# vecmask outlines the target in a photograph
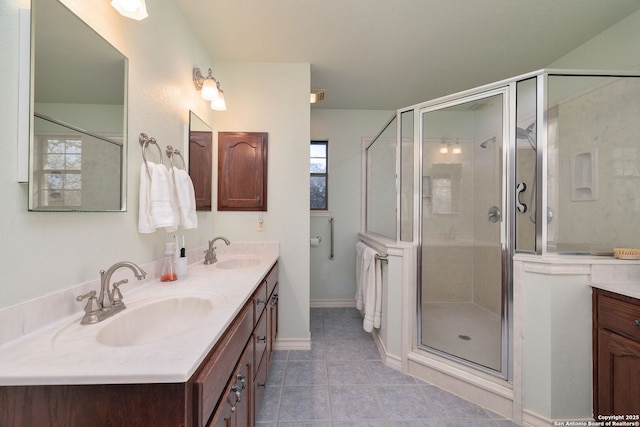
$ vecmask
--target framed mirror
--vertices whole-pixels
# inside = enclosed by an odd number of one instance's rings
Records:
[[[126,211],[126,171],[127,58],[73,13],[57,0],[31,0],[31,47],[32,51],[31,74],[31,107],[29,161],[29,211]]]
[[[212,209],[212,136],[212,130],[210,126],[201,119],[194,113],[190,111],[189,130],[189,174],[193,183],[196,202],[196,210],[202,210],[211,211]]]

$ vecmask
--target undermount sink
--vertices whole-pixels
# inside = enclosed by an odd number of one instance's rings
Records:
[[[115,347],[135,346],[149,343],[177,335],[199,325],[208,315],[214,307],[213,302],[207,298],[190,296],[174,297],[152,302],[148,304],[133,308],[128,308],[124,311],[115,315],[113,319],[98,332],[96,340],[103,345]]]
[[[262,261],[260,258],[252,256],[241,256],[218,261],[215,265],[217,268],[224,269],[238,269],[249,268],[258,265]]]

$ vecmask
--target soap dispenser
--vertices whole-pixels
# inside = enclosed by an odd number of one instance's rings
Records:
[[[167,242],[165,245],[165,250],[163,263],[161,273],[161,281],[164,282],[173,281],[177,280],[177,273],[176,273],[174,256],[175,252],[175,242]]]

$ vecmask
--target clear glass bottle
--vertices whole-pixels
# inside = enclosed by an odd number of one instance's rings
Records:
[[[174,255],[175,253],[175,243],[171,242],[167,242],[165,246],[165,250],[163,263],[161,273],[161,282],[175,281],[178,277],[176,272]]]

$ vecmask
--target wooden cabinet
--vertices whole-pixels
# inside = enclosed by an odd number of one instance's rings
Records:
[[[112,425],[132,427],[174,427],[178,426],[251,427],[255,424],[255,414],[264,392],[275,334],[272,325],[278,322],[266,301],[272,301],[277,287],[278,267],[276,263],[189,380],[185,383],[72,385],[28,386],[0,386],[0,426],[40,427],[47,426],[82,427],[98,425]],[[256,380],[263,386],[257,387]]]
[[[207,427],[249,427],[253,426],[252,383],[253,349],[249,342],[246,347],[230,380],[222,396],[222,398]]]
[[[267,133],[259,132],[218,132],[218,211],[267,211]]]
[[[189,132],[189,174],[193,183],[195,196],[196,210],[205,210],[210,211],[212,208],[212,131],[192,131]]]
[[[594,288],[593,301],[593,321],[594,335],[593,339],[594,383],[594,416],[603,415],[640,415],[640,300]]]

